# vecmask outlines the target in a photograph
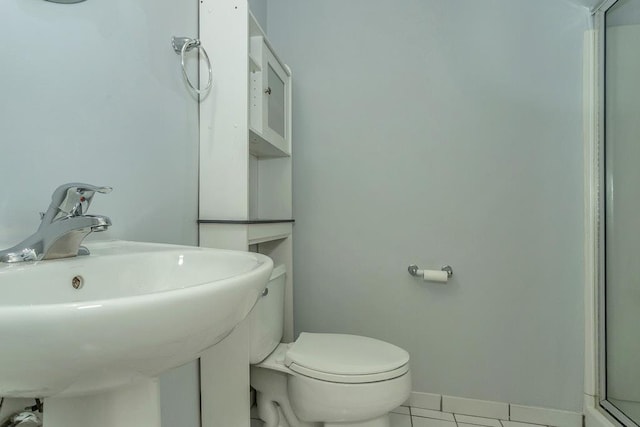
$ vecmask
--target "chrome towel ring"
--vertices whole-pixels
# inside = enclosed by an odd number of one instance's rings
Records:
[[[172,39],[172,45],[175,52],[181,56],[181,66],[184,79],[192,91],[197,94],[203,94],[209,91],[212,86],[212,68],[210,60],[206,51],[202,45],[199,39],[193,39],[186,37],[174,37]],[[206,60],[208,69],[208,81],[206,87],[203,89],[199,89],[191,83],[186,71],[185,64],[185,54],[195,48],[199,50]]]

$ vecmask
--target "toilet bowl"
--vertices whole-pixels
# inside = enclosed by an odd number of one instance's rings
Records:
[[[250,337],[251,385],[257,392],[256,399],[259,417],[265,422],[265,427],[389,427],[389,412],[407,400],[411,389],[411,379],[409,365],[409,354],[403,349],[379,340],[362,336],[339,334],[301,333],[294,343],[280,343],[283,331],[284,290],[286,269],[279,265],[274,270],[263,296],[249,315]]]

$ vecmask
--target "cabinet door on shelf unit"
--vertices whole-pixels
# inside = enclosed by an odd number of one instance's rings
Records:
[[[273,132],[285,141],[287,140],[286,100],[287,96],[286,85],[286,75],[277,62],[270,60],[267,64],[267,88],[265,91],[267,95],[267,127],[269,132]]]
[[[262,37],[251,37],[251,54],[253,58],[260,58],[261,62],[260,70],[252,72],[250,78],[251,115],[250,120],[252,130],[278,149],[278,150],[287,156],[290,152],[290,76],[266,43]]]

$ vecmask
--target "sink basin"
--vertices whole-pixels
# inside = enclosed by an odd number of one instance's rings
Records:
[[[15,264],[0,264],[0,397],[33,397],[74,396],[104,391],[157,376],[164,371],[195,359],[206,349],[223,339],[249,313],[265,286],[273,266],[271,258],[253,253],[172,245],[119,241],[88,244],[92,255],[73,258]]]

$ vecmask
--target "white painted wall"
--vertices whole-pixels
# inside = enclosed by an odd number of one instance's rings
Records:
[[[369,335],[397,344],[411,352],[414,390],[578,411],[582,408],[583,339],[582,108],[582,32],[589,26],[586,8],[557,0],[485,0],[324,1],[268,0],[269,38],[294,71],[294,117],[295,317],[297,331],[327,331]],[[428,269],[451,263],[456,274],[448,286],[421,282],[409,276],[406,269],[412,262]]]
[[[3,0],[0,4],[0,56],[2,60],[0,79],[0,128],[2,132],[2,149],[0,156],[0,241],[4,247],[18,242],[36,229],[39,223],[38,212],[47,208],[52,191],[63,182],[80,181],[114,187],[112,194],[95,196],[90,212],[109,215],[114,223],[111,230],[95,237],[191,244],[197,244],[197,194],[198,106],[185,87],[179,70],[179,58],[170,47],[171,36],[198,36],[198,3],[173,0],[105,1],[91,0],[75,5],[61,5],[38,0]],[[199,426],[198,415],[191,408],[198,407],[197,365],[191,363],[174,382],[175,374],[162,379],[163,411],[167,414],[186,414],[177,423],[165,416],[167,427]]]

